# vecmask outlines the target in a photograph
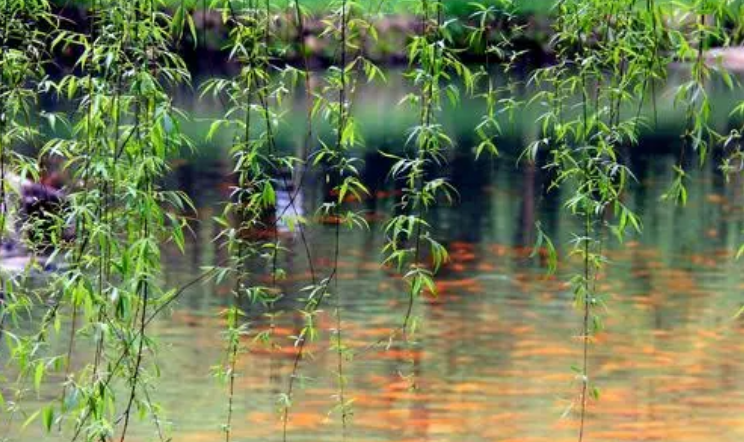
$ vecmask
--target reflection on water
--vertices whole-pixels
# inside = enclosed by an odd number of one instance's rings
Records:
[[[431,215],[452,252],[452,260],[438,279],[439,297],[423,300],[417,309],[424,321],[411,362],[401,346],[366,348],[388,336],[399,325],[406,306],[405,291],[395,274],[379,267],[380,223],[373,223],[369,232],[344,233],[339,280],[344,296],[344,334],[348,347],[364,350],[348,365],[348,395],[354,398],[353,439],[364,441],[574,441],[576,425],[570,408],[578,387],[572,367],[580,361],[580,319],[571,306],[571,296],[562,277],[544,277],[544,263],[528,257],[533,221],[540,217],[563,244],[579,226],[559,212],[557,196],[544,195],[541,173],[533,169],[515,171],[511,161],[477,166],[467,158],[455,158],[452,179],[464,195],[456,209],[441,209]],[[693,178],[689,206],[681,210],[658,202],[671,176],[668,171],[673,157],[636,158],[641,184],[628,201],[644,214],[646,232],[623,247],[611,246],[607,253],[613,264],[598,284],[607,304],[606,327],[591,350],[590,367],[601,390],[599,400],[592,402],[589,417],[590,438],[597,441],[650,440],[670,442],[741,441],[744,430],[744,327],[731,319],[744,293],[744,278],[730,253],[742,225],[741,183],[723,184],[709,168]],[[159,331],[172,346],[163,352],[166,377],[160,389],[181,441],[215,440],[224,414],[223,388],[205,382],[208,361],[218,361],[222,347],[218,339],[222,325],[215,314],[228,299],[219,289],[209,288],[191,293],[170,319],[160,321]],[[279,347],[273,351],[254,345],[240,366],[238,419],[233,428],[240,441],[279,440],[276,400],[285,387],[295,355],[290,338],[301,324],[296,314],[282,316],[276,330]],[[292,413],[291,441],[340,440],[340,418],[335,413],[335,356],[327,341],[334,326],[330,311],[321,315],[325,340],[312,347],[313,360],[304,364],[305,382]],[[321,275],[329,271],[334,228],[318,227],[309,230],[309,239]],[[293,244],[285,265],[289,271],[287,294],[310,281],[300,244]],[[375,200],[366,202],[368,210],[387,213],[395,192],[377,188]],[[173,257],[171,276],[195,274],[197,265],[187,257]],[[401,373],[415,373],[417,389],[412,391]],[[308,187],[307,201],[318,201],[319,190]],[[219,254],[211,244],[201,251],[206,257]],[[286,310],[299,305],[289,298],[281,305]],[[254,326],[258,329],[268,326],[257,317]],[[206,219],[199,229],[211,230]]]
[[[416,306],[423,323],[411,354],[395,342],[390,347],[369,345],[386,339],[400,323],[406,307],[406,292],[395,272],[380,267],[381,222],[393,209],[397,190],[385,185],[386,159],[368,152],[363,176],[375,196],[357,205],[369,212],[370,231],[345,232],[338,278],[343,297],[345,345],[361,351],[347,364],[347,398],[354,398],[349,441],[489,441],[554,442],[575,440],[576,424],[571,407],[579,387],[571,367],[580,362],[580,317],[571,307],[571,294],[561,275],[547,278],[541,257],[529,258],[535,220],[541,220],[559,244],[567,244],[580,226],[560,210],[561,194],[545,194],[546,178],[538,167],[516,166],[513,159],[476,162],[464,153],[451,159],[451,179],[462,195],[455,208],[438,208],[429,215],[453,257],[438,279],[439,298],[427,297]],[[744,279],[731,253],[744,226],[742,183],[724,183],[711,164],[691,177],[688,208],[677,208],[658,202],[671,177],[672,155],[631,156],[640,183],[626,202],[643,214],[645,233],[620,246],[610,242],[606,253],[612,263],[597,285],[606,302],[605,328],[591,348],[590,371],[601,391],[598,399],[591,402],[588,418],[589,441],[731,442],[744,440],[744,325],[731,319],[743,299]],[[209,373],[223,357],[221,310],[230,302],[229,285],[208,284],[188,290],[172,314],[153,324],[153,332],[162,340],[159,355],[162,376],[151,393],[164,405],[176,442],[218,441],[226,410],[225,389]],[[281,441],[277,398],[285,389],[295,353],[291,338],[302,324],[296,292],[311,280],[303,246],[288,235],[281,265],[288,273],[275,331],[276,349],[244,340],[249,350],[240,361],[233,435],[235,441]],[[225,254],[213,240],[220,228],[212,219],[230,192],[224,178],[230,169],[227,159],[179,165],[170,183],[189,191],[200,210],[200,221],[194,224],[194,238],[185,256],[168,250],[165,277],[167,286],[181,286]],[[310,347],[313,356],[302,364],[303,381],[291,413],[290,441],[340,441],[340,417],[335,412],[336,356],[327,343],[334,323],[328,310],[320,315],[322,339]],[[318,274],[327,275],[333,254],[333,226],[314,225],[306,232]],[[319,176],[309,176],[302,198],[306,215],[314,212],[326,191]],[[149,422],[134,422],[131,440],[156,440],[156,428]],[[11,440],[35,440],[40,436],[35,426],[18,435],[16,426],[10,433]],[[254,311],[250,318],[255,332],[270,326],[264,315]],[[414,373],[417,389],[411,390],[401,373]],[[563,273],[577,264],[564,256]],[[82,345],[75,359],[83,361],[89,357]],[[44,440],[67,440],[60,436],[44,436]]]

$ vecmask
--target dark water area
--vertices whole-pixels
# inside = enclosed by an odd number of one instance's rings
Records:
[[[347,398],[354,400],[347,441],[558,442],[575,440],[579,380],[571,368],[581,363],[581,316],[573,307],[567,276],[581,264],[566,252],[581,224],[561,206],[572,190],[547,191],[551,178],[541,166],[517,161],[520,149],[536,136],[534,115],[522,114],[500,145],[502,157],[475,160],[473,127],[479,122],[479,109],[467,106],[443,115],[443,122],[455,135],[456,145],[445,172],[461,196],[452,206],[438,206],[427,215],[438,239],[448,246],[452,258],[437,277],[438,296],[418,300],[414,312],[420,322],[412,354],[397,343],[381,346],[400,324],[407,306],[407,290],[395,271],[381,266],[382,225],[394,210],[396,187],[387,177],[389,162],[377,152],[400,150],[406,127],[416,116],[394,106],[405,87],[391,79],[393,86],[365,91],[359,94],[357,113],[366,135],[361,173],[373,196],[354,205],[369,220],[369,230],[344,230],[338,277],[346,345],[356,353],[346,364]],[[661,198],[674,177],[672,167],[679,159],[679,137],[670,130],[651,131],[625,154],[637,180],[624,202],[641,216],[644,231],[620,244],[607,235],[606,252],[610,263],[596,287],[603,298],[605,328],[590,346],[589,371],[601,394],[590,402],[587,432],[591,441],[738,442],[744,439],[744,322],[733,318],[744,298],[743,262],[733,259],[744,229],[744,182],[724,180],[714,159],[691,172],[687,207],[677,207]],[[224,356],[224,321],[219,315],[231,301],[230,284],[211,282],[189,288],[171,311],[153,324],[152,333],[162,341],[157,353],[161,374],[150,394],[165,410],[162,418],[175,442],[219,441],[226,412],[226,388],[210,374]],[[274,328],[275,347],[267,347],[246,336],[238,370],[233,428],[234,441],[281,441],[278,396],[285,391],[296,351],[291,338],[303,325],[299,290],[311,282],[305,247],[297,235],[285,231],[280,264],[288,276],[279,284],[286,295],[273,309],[285,312],[270,322],[265,308],[247,306],[252,333]],[[230,193],[229,134],[220,134],[210,143],[199,141],[197,154],[176,160],[166,186],[186,190],[199,210],[184,254],[166,245],[163,283],[167,288],[183,286],[226,255],[214,238],[221,228],[214,220]],[[319,314],[320,339],[310,346],[290,416],[289,439],[300,442],[342,440],[336,403],[336,354],[328,342],[336,325],[331,307]],[[317,273],[330,273],[336,226],[312,222],[305,231]],[[560,248],[561,262],[557,276],[547,276],[545,258],[530,256],[538,220]],[[202,120],[220,114],[219,105],[183,94],[176,98],[196,118],[185,129],[202,141],[209,124]],[[284,151],[301,153],[304,103],[297,98],[279,134]],[[310,171],[304,180],[300,208],[311,219],[329,191],[320,171]],[[42,435],[38,424],[20,431],[20,421],[8,435],[9,441],[70,439],[60,435]],[[152,422],[134,421],[130,431],[133,442],[158,439]],[[667,129],[680,124],[663,93],[659,94],[660,118]],[[255,283],[266,283],[268,269],[255,263]],[[55,396],[53,387],[43,397],[23,404],[28,409]],[[81,345],[75,360],[88,361],[91,350]],[[415,373],[417,389],[411,390],[404,373]]]

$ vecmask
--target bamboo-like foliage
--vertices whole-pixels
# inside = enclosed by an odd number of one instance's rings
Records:
[[[282,405],[283,437],[286,441],[295,380],[300,378],[300,363],[305,356],[307,345],[318,338],[317,314],[327,298],[335,292],[335,327],[333,332],[332,347],[336,354],[336,367],[337,389],[335,409],[340,416],[343,434],[346,438],[348,420],[352,413],[351,406],[352,400],[347,398],[346,389],[347,381],[344,371],[345,361],[351,359],[352,352],[343,342],[343,295],[338,286],[338,266],[341,253],[342,227],[353,228],[368,228],[364,215],[347,207],[348,201],[358,201],[370,194],[359,178],[359,159],[353,157],[353,150],[361,147],[362,143],[357,122],[352,113],[352,100],[357,88],[358,76],[362,72],[370,82],[383,76],[381,71],[360,52],[366,37],[376,38],[375,30],[365,16],[362,4],[352,0],[340,0],[332,5],[333,13],[328,17],[322,34],[340,42],[337,65],[329,68],[325,80],[325,84],[314,96],[309,118],[320,116],[332,127],[333,141],[318,140],[319,146],[311,155],[311,165],[325,170],[325,181],[330,184],[327,199],[318,209],[317,218],[335,226],[332,265],[327,276],[302,289],[308,295],[304,298],[305,306],[301,312],[306,322],[296,339],[295,345],[298,349],[287,390],[280,400]]]
[[[419,117],[417,125],[410,129],[407,139],[409,154],[405,156],[385,154],[395,160],[390,172],[391,177],[403,183],[403,194],[400,204],[400,213],[388,221],[385,226],[387,241],[383,250],[386,264],[394,264],[403,271],[404,278],[409,285],[408,304],[401,329],[406,341],[410,332],[415,299],[423,294],[425,290],[435,293],[434,274],[448,258],[446,248],[434,238],[432,227],[425,219],[426,210],[442,199],[452,202],[456,196],[456,191],[444,177],[436,175],[438,168],[442,168],[447,160],[447,150],[453,142],[437,119],[443,100],[448,98],[453,104],[458,101],[459,91],[453,83],[447,83],[455,76],[462,78],[469,92],[472,88],[473,78],[467,67],[458,59],[454,50],[449,45],[449,31],[443,20],[443,2],[422,0],[417,6],[421,18],[419,34],[412,37],[408,48],[409,70],[406,75],[418,91],[404,97],[403,101],[418,108]],[[427,265],[425,254],[428,250],[431,265]]]
[[[601,317],[598,310],[602,305],[602,297],[596,287],[596,281],[606,261],[602,251],[606,232],[611,231],[622,241],[628,227],[640,232],[641,225],[637,215],[623,204],[622,197],[633,175],[622,162],[619,148],[636,142],[639,116],[632,113],[623,115],[621,106],[634,95],[643,96],[647,78],[652,78],[653,46],[646,43],[654,37],[643,32],[632,32],[635,20],[639,20],[630,2],[561,2],[556,27],[556,46],[558,61],[555,65],[537,71],[532,80],[546,87],[538,96],[548,110],[541,118],[544,137],[527,148],[526,157],[535,162],[538,149],[544,147],[548,152],[547,168],[553,172],[552,188],[569,184],[575,191],[565,203],[567,209],[582,220],[583,231],[578,233],[570,251],[581,258],[582,266],[571,279],[576,307],[581,311],[582,320],[579,334],[583,350],[582,360],[577,370],[580,392],[576,401],[580,422],[578,440],[583,440],[589,395],[598,396],[598,387],[592,383],[588,361],[591,336],[601,328]],[[609,22],[601,20],[605,11],[610,11],[614,20]],[[631,46],[636,52],[621,54],[617,50]],[[591,35],[601,35],[595,42],[595,47],[589,48]],[[544,238],[542,232],[538,237],[541,242]]]
[[[228,381],[228,404],[226,421],[223,428],[226,442],[231,439],[234,390],[236,367],[241,349],[240,337],[247,334],[247,325],[243,323],[245,315],[241,305],[248,297],[266,300],[268,292],[261,287],[246,287],[246,261],[252,255],[260,253],[260,244],[256,244],[247,236],[250,230],[261,223],[263,214],[275,204],[274,187],[265,169],[271,160],[267,157],[264,140],[254,141],[252,131],[255,117],[257,113],[255,103],[256,91],[266,79],[264,50],[260,23],[267,17],[251,3],[245,10],[233,11],[226,3],[224,16],[233,26],[231,33],[232,46],[231,57],[241,64],[240,74],[233,80],[215,80],[204,84],[203,93],[213,92],[216,96],[226,94],[231,107],[226,111],[226,120],[218,120],[212,124],[208,137],[222,124],[231,123],[237,126],[235,139],[231,152],[236,161],[234,171],[237,175],[238,183],[232,195],[234,201],[226,205],[224,215],[220,222],[226,227],[221,234],[225,236],[230,263],[224,270],[234,272],[233,304],[225,313],[227,324],[226,340],[227,344],[224,363],[218,370],[218,375]],[[237,218],[231,223],[231,217]]]
[[[228,126],[235,128],[235,137],[231,152],[235,161],[234,171],[238,182],[219,222],[225,227],[222,233],[229,256],[229,265],[219,270],[218,280],[231,272],[235,281],[233,290],[234,304],[225,312],[228,329],[226,335],[227,347],[225,361],[217,373],[228,382],[228,407],[226,423],[223,428],[226,442],[231,438],[236,367],[241,350],[241,337],[249,335],[244,304],[273,306],[282,296],[277,285],[285,273],[277,266],[282,249],[278,233],[278,223],[282,222],[302,229],[303,220],[288,208],[277,208],[277,183],[287,188],[289,181],[285,174],[294,171],[295,158],[283,156],[277,151],[275,137],[279,112],[273,108],[281,106],[284,97],[289,89],[282,81],[287,80],[293,85],[298,73],[291,67],[281,70],[271,63],[271,4],[251,1],[239,8],[229,2],[217,2],[230,29],[231,49],[229,58],[239,64],[240,72],[234,79],[211,79],[203,85],[202,92],[226,101],[226,117],[212,123],[207,137]],[[268,286],[248,284],[248,261],[256,258],[265,260],[270,269],[272,284]],[[271,345],[271,329],[257,333],[256,338]],[[268,241],[254,238],[256,230],[269,231],[272,239]],[[294,195],[289,207],[294,207]],[[276,176],[282,176],[280,183]]]
[[[50,139],[39,156],[61,161],[71,180],[69,200],[52,233],[53,256],[63,256],[68,267],[49,284],[51,300],[37,332],[29,337],[17,337],[10,349],[24,373],[32,369],[37,389],[48,371],[63,369],[67,377],[58,400],[43,409],[43,420],[47,429],[70,420],[75,439],[98,440],[112,438],[117,432],[124,441],[133,411],[145,412],[162,432],[158,406],[149,399],[150,383],[157,372],[147,356],[155,349],[145,329],[172,296],[159,281],[161,243],[171,240],[183,248],[182,220],[178,214],[190,203],[181,193],[162,190],[158,181],[167,171],[166,156],[178,151],[185,142],[178,130],[178,115],[165,88],[188,80],[189,76],[181,60],[170,51],[169,18],[150,0],[128,3],[101,1],[91,5],[90,28],[86,35],[61,30],[52,36],[51,47],[74,47],[82,52],[76,64],[76,72],[55,81],[47,80],[42,85],[47,92],[79,103],[72,113],[71,138]],[[62,357],[45,354],[49,327],[61,334],[63,321],[69,333],[67,353]],[[73,361],[75,340],[89,340],[95,351],[92,361]],[[68,119],[63,115],[49,115],[49,121],[61,124]],[[62,232],[73,230],[76,240],[68,243]],[[73,365],[82,367],[73,374]]]
[[[641,9],[632,1],[604,2],[559,2],[554,43],[559,61],[553,66],[537,71],[532,80],[546,88],[538,97],[548,110],[542,117],[544,138],[530,145],[525,153],[534,162],[539,147],[545,146],[549,152],[548,168],[554,170],[555,177],[550,187],[558,187],[571,180],[575,191],[566,202],[566,207],[583,220],[583,233],[573,242],[573,252],[582,258],[584,268],[571,279],[577,305],[582,312],[581,338],[584,356],[577,375],[581,386],[578,400],[580,420],[579,441],[584,438],[584,425],[589,393],[598,398],[600,389],[590,382],[588,355],[591,337],[602,325],[596,309],[602,306],[602,295],[596,291],[596,280],[607,260],[602,252],[606,231],[622,242],[628,229],[641,232],[641,219],[623,203],[623,197],[633,174],[623,162],[624,150],[635,144],[640,128],[648,122],[639,114],[649,91],[655,101],[654,86],[665,79],[668,65],[673,60],[690,60],[690,80],[678,86],[675,97],[676,105],[685,108],[686,122],[679,162],[675,168],[676,178],[664,197],[684,206],[687,200],[685,162],[686,151],[695,152],[701,165],[708,159],[710,150],[719,137],[709,123],[711,105],[706,88],[714,73],[731,86],[733,82],[728,72],[720,70],[705,57],[705,49],[712,39],[726,42],[726,35],[720,25],[728,16],[728,2],[692,2],[681,12],[683,20],[693,16],[691,30],[665,28],[665,23],[681,5],[659,5],[651,0]]]
[[[332,269],[329,274],[321,283],[321,288],[309,287],[308,312],[317,311],[330,284],[334,282],[335,302],[334,310],[335,324],[332,348],[336,353],[337,394],[336,398],[338,414],[341,418],[343,439],[347,434],[347,422],[352,413],[351,401],[346,392],[347,381],[344,371],[344,362],[352,358],[352,353],[343,341],[343,294],[338,285],[338,271],[341,252],[341,228],[369,228],[363,214],[346,207],[347,201],[360,201],[369,195],[369,191],[359,178],[360,159],[353,157],[354,149],[363,148],[363,141],[360,136],[359,123],[352,113],[353,100],[360,74],[364,75],[368,82],[384,78],[381,70],[360,52],[366,38],[376,41],[376,34],[373,26],[366,17],[363,4],[353,0],[341,0],[336,3],[334,12],[327,21],[327,26],[323,34],[340,41],[338,65],[328,70],[326,85],[316,97],[315,109],[333,128],[333,145],[320,140],[320,148],[313,154],[313,165],[323,165],[326,171],[326,182],[333,183],[328,200],[319,208],[319,216],[335,225],[335,234]]]
[[[201,44],[188,2],[177,3],[172,14],[161,0],[89,0],[87,21],[73,30],[53,14],[47,0],[0,0],[0,241],[13,240],[62,268],[38,288],[26,278],[39,263],[16,275],[0,272],[0,329],[16,374],[10,402],[0,396],[11,426],[32,386],[37,393],[53,374],[63,378],[45,406],[27,415],[27,424],[40,417],[47,431],[67,431],[73,440],[125,442],[135,414],[150,420],[161,440],[167,440],[164,412],[150,395],[158,379],[157,341],[147,327],[190,286],[209,278],[231,286],[231,301],[220,315],[225,318],[224,353],[213,372],[226,386],[226,408],[222,431],[226,442],[233,440],[238,369],[251,340],[275,349],[274,320],[279,299],[300,300],[295,313],[304,322],[291,341],[295,351],[285,388],[277,399],[283,441],[288,441],[295,390],[302,385],[304,364],[322,335],[321,310],[334,300],[330,343],[335,359],[335,407],[344,440],[351,434],[352,387],[347,375],[355,353],[344,340],[344,296],[338,276],[346,229],[370,229],[355,203],[370,195],[361,175],[362,124],[354,115],[355,94],[362,83],[384,79],[383,71],[368,58],[367,48],[378,41],[375,17],[386,1],[335,0],[327,8],[318,37],[335,43],[331,66],[310,73],[306,23],[312,18],[301,1],[213,0],[201,6],[220,13],[227,32],[227,59],[238,72],[229,78],[211,78],[198,86],[202,94],[222,102],[225,114],[211,123],[206,139],[230,133],[233,186],[218,223],[222,231],[216,237],[227,257],[181,288],[166,287],[161,280],[161,252],[168,241],[184,251],[185,214],[194,209],[186,195],[162,188],[170,159],[192,144],[181,132],[180,124],[189,118],[174,106],[171,92],[192,82],[186,66],[175,50],[186,35]],[[734,88],[736,79],[706,56],[709,48],[734,42],[728,24],[742,24],[730,0],[692,0],[682,3],[651,0],[558,0],[553,11],[552,62],[533,70],[525,84],[509,76],[524,55],[515,42],[525,28],[512,15],[518,5],[511,1],[472,4],[472,14],[461,20],[449,19],[445,0],[415,0],[416,31],[407,37],[405,78],[411,91],[400,100],[417,118],[396,153],[380,152],[393,163],[388,178],[403,191],[392,215],[383,225],[383,265],[397,268],[405,284],[406,306],[390,341],[399,334],[407,351],[416,346],[417,298],[436,293],[436,273],[448,262],[448,252],[428,214],[432,207],[459,199],[448,179],[448,162],[454,143],[442,118],[447,108],[459,106],[462,94],[485,102],[484,115],[473,115],[474,157],[497,156],[504,123],[513,123],[518,110],[539,108],[538,139],[525,146],[519,160],[541,165],[550,178],[545,191],[566,190],[563,205],[578,227],[572,242],[556,246],[538,222],[536,249],[547,249],[549,272],[557,271],[559,249],[568,251],[561,274],[570,284],[580,316],[577,335],[582,352],[576,371],[578,391],[571,406],[579,423],[578,442],[589,438],[586,422],[591,399],[600,398],[591,364],[593,337],[602,327],[604,300],[597,283],[607,267],[606,244],[642,232],[642,221],[625,200],[635,178],[626,160],[643,129],[656,127],[656,88],[665,82],[670,63],[685,62],[688,78],[674,91],[675,106],[684,110],[685,122],[674,181],[662,198],[683,206],[687,201],[688,169],[706,163],[716,149],[722,150],[720,169],[729,180],[741,179],[744,163],[741,126],[720,134],[711,121],[713,106],[707,87],[716,79]],[[66,199],[53,214],[26,217],[18,209],[23,179],[38,180],[56,164],[67,178]],[[277,143],[289,94],[304,82],[308,113],[300,159],[281,151]],[[284,293],[282,261],[288,249],[279,232],[286,225],[305,252],[312,280],[298,293]],[[323,177],[327,192],[314,217],[303,217],[295,200],[312,171]],[[334,229],[329,268],[318,266],[305,234],[308,229]],[[301,69],[283,61],[285,18],[293,19],[300,43]],[[62,50],[78,54],[72,70],[58,77],[47,77],[46,65]],[[72,105],[70,110],[54,113],[38,110],[41,94]],[[271,324],[266,330],[251,329],[248,318],[265,309]],[[460,55],[467,50],[485,57],[475,74]],[[536,90],[529,102],[516,100],[521,86]],[[330,136],[314,138],[318,121],[330,127]],[[288,206],[278,206],[279,192],[289,193]],[[54,355],[52,340],[64,341],[63,351]],[[90,359],[79,356],[81,347],[93,349]],[[38,151],[34,157],[18,153],[29,146]],[[504,83],[495,82],[493,72],[506,73]],[[22,332],[25,322],[36,324],[32,332]],[[744,118],[744,103],[733,114]],[[654,114],[642,112],[649,103]]]
[[[0,6],[0,111],[0,242],[19,240],[33,248],[33,239],[23,233],[27,229],[21,219],[18,208],[21,197],[21,182],[25,179],[39,179],[39,164],[33,159],[20,154],[17,149],[23,144],[37,142],[39,133],[34,122],[34,111],[45,75],[44,65],[48,60],[47,47],[50,36],[41,30],[47,26],[54,28],[56,20],[46,2],[3,1]],[[41,297],[32,291],[25,290],[27,272],[15,276],[2,269],[0,274],[0,334],[8,343],[8,354],[0,355],[3,359],[8,358],[17,363],[19,373],[14,382],[13,397],[8,399],[12,405],[6,408],[4,423],[10,429],[13,417],[20,411],[18,405],[25,396],[28,383],[33,382],[39,388],[38,373],[44,371],[46,366],[60,365],[56,358],[43,359],[38,355],[43,335],[38,338],[22,336],[18,332],[22,320],[33,308]],[[0,381],[9,382],[5,375],[0,375]],[[0,391],[0,403],[7,403]]]

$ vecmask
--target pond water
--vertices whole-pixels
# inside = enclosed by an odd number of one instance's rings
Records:
[[[572,367],[581,364],[581,315],[572,307],[572,295],[565,282],[575,263],[564,255],[558,276],[547,277],[544,261],[530,257],[534,222],[540,219],[557,244],[568,244],[580,225],[561,208],[561,193],[546,193],[546,179],[541,169],[515,164],[515,156],[506,151],[503,159],[473,161],[467,135],[472,123],[462,126],[458,153],[451,158],[451,179],[462,195],[454,207],[435,209],[430,215],[438,237],[448,245],[453,257],[437,279],[440,296],[419,300],[414,310],[421,322],[412,350],[397,342],[377,346],[399,327],[407,306],[407,291],[395,272],[380,267],[381,221],[390,213],[395,190],[383,184],[387,163],[374,153],[366,154],[365,181],[372,185],[375,197],[358,205],[370,214],[370,230],[343,231],[339,278],[345,344],[359,353],[345,365],[347,399],[353,400],[353,415],[348,422],[347,441],[389,441],[556,442],[576,440],[578,383]],[[606,252],[611,263],[597,284],[607,306],[602,313],[606,326],[590,347],[589,368],[600,397],[589,402],[587,441],[739,442],[744,439],[744,322],[732,319],[743,299],[742,263],[732,259],[744,225],[744,199],[741,182],[725,183],[712,162],[691,176],[688,206],[681,209],[659,200],[671,180],[676,157],[673,137],[647,139],[628,155],[640,182],[627,197],[627,204],[641,213],[645,231],[620,246],[609,238]],[[207,283],[187,290],[169,315],[153,323],[152,332],[162,341],[157,353],[161,375],[150,395],[164,407],[168,430],[176,442],[220,441],[226,413],[226,388],[210,374],[224,356],[222,309],[231,302],[229,284]],[[286,390],[295,352],[291,338],[302,325],[297,290],[311,281],[303,243],[289,235],[283,240],[288,249],[281,262],[288,275],[281,288],[287,295],[275,309],[286,311],[275,320],[275,348],[268,348],[247,338],[238,369],[233,429],[234,441],[281,441],[281,423],[276,399]],[[225,254],[212,239],[220,228],[212,219],[229,192],[229,162],[225,153],[179,162],[168,184],[188,190],[201,210],[185,255],[167,249],[165,283],[171,288],[185,284]],[[336,356],[328,342],[335,325],[330,307],[320,314],[321,339],[309,348],[313,355],[301,364],[302,385],[297,388],[290,416],[289,441],[342,441],[340,417],[336,409]],[[336,227],[315,224],[306,231],[318,275],[329,274]],[[20,431],[20,419],[8,432],[9,441],[70,439],[59,435],[42,435],[37,424]],[[322,179],[310,175],[303,196],[305,213],[311,214],[323,197]],[[130,430],[132,442],[157,440],[157,429],[150,421],[134,421]],[[259,310],[249,316],[254,332],[271,326]],[[27,400],[26,408],[54,397],[59,387],[50,385],[41,398]],[[384,148],[391,143],[382,135],[367,139],[369,146]],[[91,355],[81,344],[75,360],[85,362]],[[382,105],[376,118],[385,116]]]

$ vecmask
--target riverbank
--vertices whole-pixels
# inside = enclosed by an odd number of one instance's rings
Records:
[[[278,54],[287,63],[300,66],[306,63],[310,69],[321,69],[335,63],[339,43],[334,37],[324,33],[328,11],[327,2],[314,1],[304,2],[308,14],[303,20],[302,27],[298,26],[294,9],[287,7],[277,7],[273,17],[274,28],[273,37],[274,54]],[[516,13],[496,12],[493,19],[486,26],[487,31],[481,40],[490,42],[509,41],[508,53],[519,53],[519,64],[527,66],[538,66],[551,63],[555,57],[550,43],[553,36],[552,0],[531,0],[524,3]],[[177,49],[193,72],[206,72],[216,75],[229,75],[235,72],[226,49],[230,30],[219,11],[194,7],[197,3],[191,0],[183,4],[193,20],[193,28],[184,33]],[[380,8],[369,14],[376,38],[372,38],[373,31],[362,37],[359,52],[379,65],[398,66],[407,64],[407,46],[412,36],[420,32],[421,20],[398,2],[382,2]],[[461,48],[460,58],[467,63],[484,63],[487,59],[496,63],[498,54],[486,54],[485,44],[473,45],[471,38],[477,18],[472,15],[472,4],[458,0],[448,5],[447,17],[452,17],[449,27],[453,47]],[[90,13],[86,5],[56,5],[56,11],[73,29],[83,32],[88,29]],[[710,37],[705,46],[716,48],[724,45],[735,46],[744,42],[744,29],[732,21],[726,28],[730,31],[723,42]],[[739,59],[740,51],[734,50],[720,51],[714,50],[707,59],[714,62],[717,56],[723,57],[722,64],[737,69],[744,69]],[[688,33],[695,27],[695,15],[689,15],[668,20],[664,25]],[[69,50],[57,55],[60,66],[73,66],[79,54]],[[737,59],[728,63],[729,56]],[[744,10],[743,6],[732,6]]]
[[[335,62],[335,55],[338,51],[338,42],[331,36],[324,34],[326,16],[313,12],[303,19],[302,30],[297,24],[293,9],[279,9],[274,15],[274,54],[280,54],[287,63],[297,65],[308,63],[311,69],[321,69]],[[230,30],[219,11],[207,9],[196,9],[191,11],[194,29],[184,33],[177,49],[193,72],[213,72],[217,74],[228,74],[233,71],[226,48]],[[526,12],[515,16],[500,15],[487,26],[489,30],[484,40],[493,41],[507,37],[512,45],[511,49],[522,53],[522,62],[539,65],[551,60],[549,44],[551,33],[551,21],[548,15]],[[411,36],[420,32],[421,20],[415,15],[400,10],[389,14],[376,13],[371,20],[377,39],[371,38],[372,31],[363,36],[359,51],[375,63],[388,66],[404,65],[407,61],[406,49]],[[469,41],[471,29],[476,23],[466,14],[450,25],[454,46],[462,48],[461,57],[466,62],[481,62],[486,59],[485,44],[475,48]],[[81,6],[58,7],[56,12],[75,30],[83,32],[89,28],[89,10]],[[77,55],[72,50],[58,55],[63,65],[73,65]],[[490,54],[491,61],[497,58]]]

